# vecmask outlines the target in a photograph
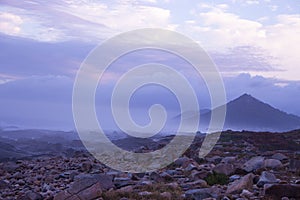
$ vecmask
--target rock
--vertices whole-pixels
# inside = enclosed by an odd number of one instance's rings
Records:
[[[172,199],[172,194],[169,192],[164,192],[160,194],[163,198],[170,200]]]
[[[285,197],[297,199],[300,199],[300,185],[288,184],[267,184],[265,185],[264,186],[264,195],[269,198],[274,200],[279,199]]]
[[[223,159],[219,156],[214,156],[210,158],[206,158],[207,161],[213,163],[218,163]]]
[[[289,169],[291,172],[300,173],[300,160],[292,159],[290,160]]]
[[[124,177],[124,178],[119,177],[115,177],[114,179],[114,183],[117,189],[118,187],[118,189],[129,185],[132,185],[131,179],[129,178]]]
[[[226,157],[221,160],[221,163],[230,164],[234,163],[236,161],[236,157],[232,156],[230,157]]]
[[[144,191],[137,193],[141,196],[148,196],[152,195],[152,192]]]
[[[211,193],[209,192],[212,192],[206,189],[207,188],[204,188],[200,189],[192,189],[185,192],[185,198],[190,199],[197,200],[201,200],[207,198],[212,197]]]
[[[254,194],[253,193],[249,191],[244,189],[240,195],[242,197],[248,199],[252,199],[250,198],[254,196]]]
[[[159,175],[165,180],[163,181],[170,181],[168,182],[173,181],[173,177],[169,174],[167,172],[163,172]]]
[[[224,164],[223,163],[216,165],[213,169],[213,171],[220,174],[224,174],[228,176],[229,175],[233,174],[235,171],[235,169],[233,165],[231,164]]]
[[[262,173],[258,181],[257,185],[258,187],[262,187],[266,184],[272,183],[276,183],[278,182],[274,174],[273,174],[269,172],[266,171],[262,172]]]
[[[87,188],[92,186],[93,184],[97,183],[97,180],[92,178],[84,178],[80,179],[74,182],[67,191],[69,191],[67,192],[73,195],[79,193],[81,191],[82,191]]]
[[[6,181],[2,180],[0,180],[0,189],[5,189],[9,187],[9,185]]]
[[[181,167],[186,168],[190,162],[191,162],[189,158],[185,157],[181,157],[177,159],[174,163],[177,167]]]
[[[266,159],[264,162],[264,167],[266,168],[275,169],[279,169],[283,167],[282,163],[281,162],[281,161],[274,159]]]
[[[277,153],[273,155],[272,158],[280,161],[288,160],[288,157],[281,153]]]
[[[189,164],[188,165],[184,170],[187,171],[191,171],[195,169],[197,169],[197,168],[194,164],[191,163]]]
[[[236,193],[240,193],[241,191],[245,189],[248,190],[252,190],[253,183],[253,179],[254,175],[251,173],[250,173],[240,179],[235,181],[228,186],[226,193],[229,194]]]
[[[56,195],[54,196],[54,200],[64,200],[72,196],[71,194],[66,191],[62,191],[60,192]]]
[[[115,187],[112,181],[112,176],[107,175],[103,174],[88,174],[86,175],[79,175],[75,176],[75,182],[73,183],[76,183],[80,185],[86,183],[87,186],[89,182],[93,182],[91,183],[94,184],[99,181],[103,190],[107,190]],[[90,184],[88,187],[91,186]]]
[[[201,180],[201,179],[193,182],[189,182],[181,184],[181,187],[185,190],[187,190],[199,188],[204,188],[208,187],[208,185],[206,181],[205,180]]]
[[[97,183],[86,189],[78,193],[77,196],[81,199],[90,200],[100,197],[102,194],[102,186],[100,182],[97,182]]]
[[[150,180],[152,180],[156,182],[162,182],[163,180],[163,178],[156,172],[151,172],[149,176]]]
[[[41,194],[34,192],[30,191],[28,192],[24,195],[18,198],[18,199],[23,200],[42,200],[43,198]]]
[[[243,165],[243,170],[244,170],[248,172],[256,171],[257,170],[262,168],[264,164],[264,157],[258,156],[259,157],[254,157],[252,158]]]
[[[229,181],[232,182],[241,178],[241,176],[239,175],[233,175],[229,177]]]
[[[89,172],[92,168],[92,164],[89,162],[85,162],[81,164],[81,168],[80,168],[82,172]]]
[[[206,171],[193,171],[191,175],[192,180],[204,179],[205,178],[210,174],[212,173],[209,171],[204,170]]]
[[[6,163],[2,166],[3,170],[9,173],[15,172],[20,166],[17,164],[13,162],[8,162]]]

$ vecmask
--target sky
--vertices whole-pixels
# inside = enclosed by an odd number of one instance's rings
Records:
[[[24,127],[71,129],[74,125],[72,117],[72,90],[75,76],[81,64],[91,50],[104,41],[120,33],[140,28],[161,28],[176,31],[189,37],[198,43],[205,50],[215,63],[223,78],[228,101],[244,93],[248,93],[284,111],[300,116],[300,67],[300,36],[300,2],[292,0],[283,1],[279,0],[229,0],[219,1],[131,0],[108,1],[86,0],[54,0],[50,1],[32,0],[0,0],[0,125],[0,126],[13,125]],[[133,101],[134,107],[144,109],[153,103],[158,102],[168,106],[176,113],[179,105],[167,91],[157,94],[158,89],[149,88],[136,94],[137,100]],[[139,57],[129,56],[123,59],[120,65],[125,66],[136,65],[139,60],[152,61],[148,55],[154,55],[154,61],[164,62],[169,65],[180,67],[180,62],[166,56],[161,60],[162,54],[157,52],[140,52]],[[203,85],[194,80],[194,75],[185,71],[186,75],[198,91],[197,95],[200,100],[200,108],[208,108],[210,104],[207,91]],[[116,67],[111,69],[110,77],[99,93],[105,96],[115,80],[121,72],[116,63]],[[108,102],[99,100],[98,106],[105,106]]]

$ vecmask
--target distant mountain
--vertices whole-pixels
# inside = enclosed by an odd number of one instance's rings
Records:
[[[300,117],[284,112],[269,105],[255,98],[248,94],[243,94],[243,95],[227,103],[227,109],[225,122],[224,129],[238,130],[261,131],[268,131],[277,132],[288,131],[300,128]],[[200,115],[200,130],[203,131],[207,128],[211,117],[211,111],[209,111]],[[220,107],[218,107],[213,110],[220,109]],[[189,119],[193,120],[193,116]]]

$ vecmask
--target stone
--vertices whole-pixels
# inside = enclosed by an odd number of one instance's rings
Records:
[[[208,185],[206,181],[204,180],[199,179],[199,180],[193,182],[189,182],[181,184],[181,187],[186,190],[194,189],[199,188],[204,188],[208,187]]]
[[[229,181],[232,182],[241,178],[241,176],[239,175],[233,175],[229,177]]]
[[[213,171],[220,174],[224,174],[228,176],[233,174],[235,172],[235,168],[234,165],[230,164],[225,164],[221,163],[217,165],[213,168]]]
[[[230,164],[234,163],[236,161],[236,157],[232,156],[228,157],[226,157],[221,160],[221,163]]]
[[[275,154],[270,158],[275,159],[281,161],[288,160],[288,157],[285,155],[281,153],[277,153]]]
[[[34,192],[30,191],[26,193],[24,197],[24,199],[29,200],[42,200],[43,198],[41,194]]]
[[[235,193],[239,193],[243,190],[245,189],[248,190],[252,190],[253,184],[253,179],[254,175],[251,173],[246,175],[240,179],[233,182],[228,186],[226,193],[229,194]]]
[[[186,167],[187,167],[190,162],[191,162],[189,158],[185,157],[181,157],[177,159],[174,163],[176,166],[185,168]]]
[[[151,172],[149,176],[150,180],[152,180],[156,182],[160,182],[164,181],[162,177],[156,172]]]
[[[72,196],[71,194],[66,191],[62,191],[60,192],[56,195],[54,196],[54,200],[64,200]]]
[[[2,180],[0,180],[0,189],[5,189],[9,187],[9,185],[6,181]]]
[[[160,194],[163,198],[170,200],[172,200],[172,194],[169,192],[164,192]]]
[[[265,184],[276,183],[278,182],[274,174],[266,171],[263,171],[258,181],[257,186],[259,187],[263,187]]]
[[[291,158],[289,165],[289,171],[297,173],[300,173],[300,160],[292,159]]]
[[[97,182],[97,183],[86,189],[78,193],[77,196],[81,199],[91,200],[99,197],[102,195],[102,186],[100,182]]]
[[[213,196],[211,194],[210,191],[205,188],[201,188],[203,189],[192,189],[185,192],[185,198],[190,199],[196,200],[200,200],[211,197]]]
[[[84,172],[89,172],[92,168],[92,164],[89,162],[83,162],[81,165],[81,171]]]
[[[75,176],[75,182],[80,181],[84,181],[84,179],[91,179],[95,182],[93,183],[100,182],[101,186],[103,190],[107,190],[113,188],[114,188],[114,186],[112,176],[107,175],[103,174],[88,174],[86,175],[81,175]]]
[[[210,158],[206,158],[207,161],[213,163],[218,163],[223,159],[219,156],[214,156]]]
[[[152,192],[144,191],[137,193],[141,196],[148,196],[152,195]]]
[[[252,172],[262,168],[264,164],[264,157],[258,156],[259,157],[254,157],[249,160],[245,163],[244,162],[243,169],[244,170],[248,172]]]
[[[241,191],[243,192],[239,195],[244,198],[249,199],[255,195],[251,192],[245,189]]]
[[[264,187],[264,195],[269,198],[272,199],[279,199],[285,197],[297,199],[300,199],[300,185],[290,184],[265,184]]]
[[[15,172],[20,166],[17,164],[13,162],[8,162],[6,163],[2,166],[2,168],[3,170],[9,173]]]
[[[191,171],[195,169],[197,169],[197,168],[194,164],[191,163],[189,164],[188,165],[184,170],[187,171]]]
[[[279,169],[283,167],[282,163],[281,162],[281,161],[274,159],[266,159],[264,162],[264,167],[266,168],[275,169]]]

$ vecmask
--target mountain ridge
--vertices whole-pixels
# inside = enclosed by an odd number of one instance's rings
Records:
[[[292,114],[287,113],[272,106],[250,95],[250,94],[245,93],[234,100],[229,101],[226,105],[226,114],[224,126],[224,130],[229,129],[238,131],[242,130],[253,131],[265,131],[278,132],[295,130],[300,128],[300,117]],[[211,118],[211,112],[222,108],[224,105],[217,107],[206,113],[200,115],[200,130],[205,132],[206,131]],[[191,116],[189,119],[190,121],[194,120],[195,116]]]

